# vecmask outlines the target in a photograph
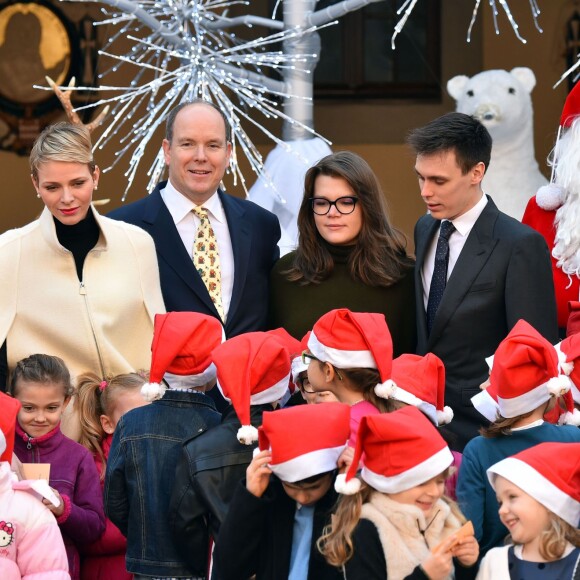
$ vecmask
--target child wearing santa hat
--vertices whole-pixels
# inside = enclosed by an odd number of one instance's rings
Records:
[[[308,340],[308,348],[303,354],[304,363],[308,362],[308,380],[313,391],[331,391],[338,400],[351,406],[351,435],[349,439],[349,445],[354,448],[359,425],[363,416],[389,411],[387,401],[376,394],[376,387],[390,381],[393,350],[392,339],[385,319],[384,314],[351,312],[347,309],[335,309],[322,316],[316,323]]]
[[[580,442],[580,429],[570,425],[554,425],[544,420],[544,414],[555,405],[557,398],[565,394],[570,388],[570,379],[561,373],[561,363],[556,349],[527,322],[519,320],[495,352],[488,390],[497,400],[499,414],[489,427],[482,429],[482,435],[471,440],[465,448],[458,477],[457,494],[460,507],[468,519],[472,520],[476,537],[480,544],[482,557],[492,548],[501,545],[508,531],[498,516],[498,504],[495,492],[487,481],[486,470],[496,462],[543,442]]]
[[[265,411],[272,411],[287,392],[290,378],[290,354],[285,345],[286,341],[275,333],[254,332],[235,336],[214,349],[211,356],[217,371],[218,387],[230,406],[225,409],[221,424],[200,437],[195,436],[185,441],[175,475],[169,513],[169,521],[175,545],[186,562],[194,564],[201,550],[207,551],[208,533],[216,540],[238,482],[244,477],[258,439],[258,428],[262,423],[262,416]],[[208,529],[204,535],[199,532],[204,528],[202,522],[208,522]]]
[[[367,416],[362,419],[355,449],[355,459],[346,474],[337,477],[336,488],[342,494],[332,521],[318,542],[319,548],[329,563],[342,569],[345,578],[350,580],[377,579],[429,578],[441,580],[453,577],[454,569],[453,557],[461,566],[472,566],[478,558],[478,544],[471,534],[459,539],[456,533],[465,521],[454,503],[444,497],[444,482],[453,459],[450,450],[431,422],[416,407],[410,406],[387,414]],[[356,476],[356,465],[364,453],[363,466],[359,480]]]
[[[21,404],[15,399],[0,392],[0,577],[4,579],[36,578],[47,580],[70,580],[67,555],[59,527],[54,516],[40,500],[34,489],[39,483],[45,483],[46,491],[50,491],[46,482],[18,482],[11,470],[11,463],[14,445],[16,418]],[[51,494],[55,502],[56,497]]]
[[[238,484],[230,509],[222,526],[214,554],[216,577],[222,580],[237,580],[255,575],[256,580],[290,579],[339,580],[343,577],[339,570],[326,563],[316,549],[316,541],[329,521],[336,498],[333,482],[339,456],[344,449],[349,435],[349,407],[338,402],[319,405],[303,405],[264,414],[262,425],[259,430],[259,450],[247,469],[246,481]]]
[[[143,386],[142,393],[152,404],[133,409],[121,417],[115,430],[107,464],[104,495],[107,515],[127,538],[127,571],[144,578],[190,578],[205,577],[207,562],[207,551],[196,553],[195,566],[185,563],[178,553],[172,540],[167,516],[176,468],[184,440],[197,436],[219,424],[220,418],[213,401],[203,392],[215,384],[215,370],[210,354],[223,340],[223,327],[214,317],[192,312],[171,312],[155,315],[150,382]],[[202,535],[207,535],[206,524],[197,520]]]
[[[524,578],[528,580],[552,579],[565,580],[577,578],[580,564],[580,532],[578,528],[580,521],[580,443],[542,443],[496,463],[487,470],[487,475],[500,503],[499,516],[509,530],[514,545],[503,546],[490,550],[482,561],[477,580],[508,580],[512,578]]]

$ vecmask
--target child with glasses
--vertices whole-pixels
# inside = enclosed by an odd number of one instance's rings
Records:
[[[295,338],[301,338],[324,313],[337,308],[346,308],[355,312],[376,312],[384,315],[391,331],[395,347],[395,356],[415,350],[415,320],[413,272],[413,260],[407,255],[404,237],[389,223],[385,198],[374,173],[365,160],[350,151],[342,151],[323,158],[306,173],[304,195],[298,215],[298,247],[275,263],[271,276],[269,328],[283,327]]]

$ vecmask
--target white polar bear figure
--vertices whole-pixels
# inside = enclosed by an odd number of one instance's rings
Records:
[[[533,109],[530,94],[536,83],[535,75],[532,70],[526,67],[517,67],[510,71],[502,70],[492,70],[484,71],[470,78],[463,75],[452,77],[447,84],[447,91],[457,102],[456,110],[475,117],[483,123],[491,134],[493,142],[490,164],[483,181],[483,188],[492,198],[501,211],[519,220],[522,218],[527,202],[547,180],[540,171],[535,157],[533,135]]]

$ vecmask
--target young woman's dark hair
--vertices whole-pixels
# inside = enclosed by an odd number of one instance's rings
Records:
[[[288,280],[306,284],[318,284],[327,278],[333,270],[334,264],[333,259],[316,227],[310,199],[314,196],[315,183],[318,176],[322,175],[345,180],[356,195],[362,214],[362,228],[356,241],[355,248],[349,258],[348,265],[351,276],[366,285],[388,287],[399,281],[409,269],[413,262],[406,252],[406,241],[404,235],[391,225],[388,218],[387,204],[377,178],[366,161],[354,153],[347,151],[342,151],[325,157],[308,170],[305,179],[304,195],[298,215],[299,240],[292,266],[284,274]]]

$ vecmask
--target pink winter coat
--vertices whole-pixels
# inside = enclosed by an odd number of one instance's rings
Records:
[[[59,527],[53,515],[32,492],[13,489],[12,485],[15,479],[8,462],[0,462],[0,578],[8,580],[69,580],[67,556]]]

